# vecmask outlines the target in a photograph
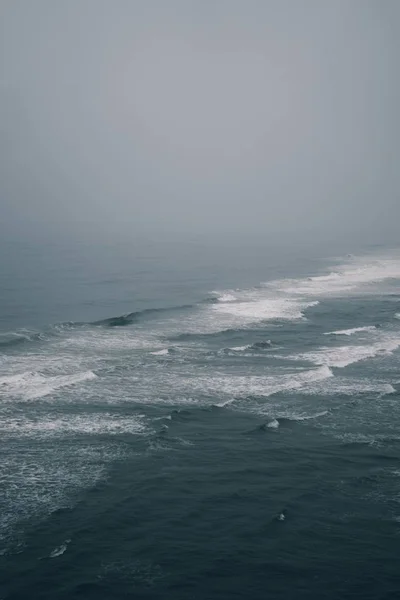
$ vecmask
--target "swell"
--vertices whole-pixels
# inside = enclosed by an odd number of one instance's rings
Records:
[[[87,323],[77,323],[74,325],[90,325],[110,327],[121,327],[133,324],[143,319],[154,317],[160,314],[172,314],[176,312],[184,311],[192,309],[199,305],[218,304],[220,298],[213,296],[208,296],[193,304],[186,304],[160,308],[150,308],[110,317],[103,319]]]
[[[265,341],[259,341],[252,344],[245,345],[241,346],[234,346],[223,350],[226,352],[228,351],[239,352],[240,352],[248,350],[259,351],[265,350],[269,350],[273,348],[273,344],[270,339]]]
[[[244,324],[240,324],[236,327],[231,327],[221,328],[220,330],[208,332],[185,332],[174,335],[168,336],[168,339],[172,341],[189,341],[204,340],[204,341],[217,339],[220,340],[226,340],[227,342],[231,342],[233,338],[237,339],[238,335],[242,335],[244,332],[248,336],[260,334],[260,323],[256,324],[252,324],[247,326]],[[273,323],[268,325],[268,329],[274,328],[281,328],[283,324],[277,324]],[[263,342],[258,345],[254,344],[254,349],[261,349]],[[242,347],[238,339],[238,347]],[[271,347],[274,345],[271,341]],[[266,349],[266,344],[263,348]],[[231,348],[227,348],[228,351]]]
[[[191,309],[195,305],[189,304],[184,305],[164,308],[157,308],[145,309],[103,319],[87,323],[86,325],[109,327],[121,327],[130,325],[145,319],[155,317],[161,314],[172,313]]]
[[[44,334],[39,332],[26,332],[16,331],[14,332],[0,334],[0,347],[5,349],[14,347],[23,344],[41,341],[45,340]]]
[[[150,308],[119,315],[109,317],[94,321],[68,321],[54,324],[49,327],[50,332],[55,334],[76,329],[93,326],[100,327],[121,327],[130,325],[145,319],[155,317],[162,314],[171,313],[192,309],[195,305],[189,304],[184,305],[162,308]],[[10,335],[10,340],[5,340],[4,345],[9,344],[20,343],[24,341],[34,341],[37,339],[44,339],[43,333],[34,333],[22,336],[18,331],[3,335]],[[25,337],[25,339],[17,340],[17,336]],[[2,344],[2,333],[0,336],[0,347]]]
[[[260,425],[255,431],[266,431],[269,429],[277,429],[280,427],[290,426],[294,424],[316,419],[327,416],[331,413],[327,410],[323,410],[314,414],[304,415],[294,415],[296,414],[285,416],[271,417],[268,421]]]
[[[169,314],[192,309],[195,305],[189,304],[164,308],[145,309],[140,311],[134,311],[126,314],[114,316],[99,320],[86,322],[82,321],[69,321],[56,323],[48,326],[42,331],[17,330],[8,332],[0,333],[0,350],[6,351],[15,347],[26,344],[48,341],[55,337],[59,336],[77,329],[81,329],[91,327],[98,327],[111,328],[128,326],[146,319],[157,318],[158,315]]]

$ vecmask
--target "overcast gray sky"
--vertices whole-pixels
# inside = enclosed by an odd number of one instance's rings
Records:
[[[399,170],[399,113],[400,1],[392,0],[0,0],[0,159],[1,218],[8,231],[19,235],[25,228],[105,232],[120,236],[130,232],[192,232],[277,236],[350,234],[364,237],[393,238],[400,227]]]

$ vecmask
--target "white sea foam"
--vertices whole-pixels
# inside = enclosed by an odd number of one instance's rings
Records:
[[[225,293],[221,293],[218,297],[218,301],[222,303],[233,302],[234,302],[238,299],[232,293],[226,292]]]
[[[251,344],[241,346],[237,346],[224,349],[225,350],[236,352],[243,352],[247,350],[251,350],[255,352],[261,352],[266,349],[270,350],[272,345],[271,340],[267,340],[262,342],[258,342]],[[246,354],[243,356],[255,356],[255,354]]]
[[[377,329],[376,328],[375,326],[364,326],[362,327],[357,327],[349,329],[343,330],[339,330],[325,333],[324,335],[341,335],[350,336],[354,334],[365,332],[371,332]]]
[[[29,400],[43,397],[48,395],[61,388],[71,386],[98,378],[92,371],[79,372],[66,375],[50,376],[46,376],[38,372],[29,372],[31,371],[0,377],[0,396],[24,399]]]
[[[251,375],[231,374],[215,371],[192,369],[183,373],[171,365],[171,369],[153,370],[150,378],[145,372],[140,380],[135,382],[134,402],[144,404],[191,405],[195,404],[199,405],[210,404],[210,398],[215,398],[217,406],[225,406],[239,398],[246,398],[250,396],[261,396],[265,397],[278,393],[307,387],[314,382],[333,377],[332,373],[327,366],[308,369],[294,369],[289,372],[280,368],[271,370],[265,375]],[[118,404],[122,402],[132,402],[132,390],[128,388],[127,380],[123,380],[115,389],[104,381],[102,388],[104,395],[107,399],[109,404]],[[85,390],[85,403],[90,403],[91,387]]]
[[[242,346],[232,347],[228,349],[235,352],[241,352],[251,348],[251,345],[244,345],[246,346]]]
[[[67,546],[70,542],[72,540],[68,539],[61,545],[62,546],[57,547],[50,553],[49,557],[51,558],[55,558],[64,554],[67,548]]]
[[[109,329],[100,329],[76,331],[71,335],[57,342],[58,348],[69,350],[79,350],[90,351],[98,353],[105,353],[108,357],[111,352],[124,350],[149,349],[156,347],[161,343],[154,334],[148,331],[144,332],[137,325],[133,331],[131,328],[112,328],[112,336]]]
[[[297,321],[304,320],[307,311],[318,303],[319,299],[331,296],[336,297],[358,293],[390,293],[393,288],[389,285],[382,285],[383,281],[400,279],[400,257],[381,257],[350,258],[347,263],[338,265],[331,273],[306,278],[290,279],[282,279],[268,282],[257,288],[238,290],[228,290],[216,292],[218,302],[204,306],[180,319],[169,319],[164,325],[166,334],[187,333],[213,333],[234,328],[244,328],[260,322],[267,322],[269,327],[273,321]],[[344,331],[338,335],[348,335]]]
[[[112,461],[125,457],[132,452],[127,445],[114,444],[108,440],[100,445],[98,439],[81,445],[75,439],[72,444],[52,445],[50,453],[48,445],[37,444],[34,439],[30,439],[28,444],[18,444],[18,452],[4,454],[0,463],[0,484],[2,491],[2,509],[0,513],[0,547],[12,547],[14,536],[21,534],[21,523],[25,523],[34,516],[40,518],[59,508],[72,506],[77,494],[84,488],[89,488],[95,485],[106,475],[106,465]]]
[[[376,357],[380,355],[391,355],[400,345],[400,339],[394,339],[390,338],[380,340],[368,345],[354,345],[335,347],[323,347],[318,350],[285,357],[290,360],[303,361],[307,361],[318,365],[331,367],[342,368],[357,362]],[[281,355],[279,358],[283,358]]]
[[[158,351],[151,352],[151,354],[157,356],[161,356],[168,355],[169,351],[167,347],[166,349],[162,349]]]
[[[274,419],[268,423],[267,426],[268,428],[277,429],[279,428],[279,421],[276,419]]]
[[[1,389],[1,378],[11,376],[20,375],[26,372],[37,372],[52,375],[71,373],[86,370],[86,365],[81,354],[75,353],[72,354],[68,353],[60,352],[58,347],[54,346],[49,346],[46,352],[30,353],[20,353],[7,356],[7,361],[1,366],[0,377],[0,391]]]
[[[215,333],[229,329],[244,328],[264,321],[269,322],[279,320],[304,320],[304,312],[307,308],[317,305],[318,301],[303,301],[297,298],[293,299],[274,296],[266,294],[265,290],[242,290],[236,302],[222,302],[198,306],[191,314],[182,316],[178,319],[169,319],[162,323],[159,333],[164,336],[172,336],[184,333],[195,334],[202,334]]]
[[[332,377],[332,373],[328,367],[324,366],[319,368],[287,374],[270,376],[255,376],[223,375],[211,377],[196,377],[189,380],[191,391],[205,393],[224,393],[231,397],[248,396],[252,395],[257,396],[269,396],[277,393],[301,388],[314,382]]]
[[[324,410],[317,413],[311,414],[300,414],[302,415],[291,414],[289,418],[294,421],[304,421],[316,419],[327,415],[330,414],[328,410]]]
[[[306,394],[327,395],[339,395],[352,396],[360,394],[375,394],[381,397],[395,393],[395,389],[392,384],[378,381],[374,381],[366,379],[349,378],[343,377],[335,377],[326,382],[321,383],[317,382],[302,392]]]
[[[378,257],[362,257],[358,258],[352,257],[344,264],[339,265],[330,273],[306,278],[277,280],[263,284],[267,289],[274,290],[291,296],[316,297],[338,296],[364,292],[368,293],[376,291],[376,284],[380,284],[384,281],[400,279],[400,256],[380,256]],[[379,285],[379,292],[384,293],[386,289]]]
[[[93,413],[95,414],[75,415],[70,414],[53,416],[49,414],[38,418],[34,416],[24,415],[11,416],[5,419],[0,422],[0,431],[3,436],[20,437],[47,437],[71,435],[104,435],[102,434],[113,435],[127,433],[138,435],[142,435],[149,432],[140,415],[136,415],[128,417],[121,417],[117,415],[106,413]]]
[[[400,313],[395,313],[395,317],[396,319],[400,319]]]
[[[217,403],[214,404],[214,406],[221,408],[225,408],[223,407],[228,406],[231,404],[235,402],[235,398],[231,398],[227,400]]]
[[[288,292],[298,294],[323,296],[350,293],[357,289],[359,290],[372,284],[378,283],[388,279],[400,279],[400,258],[389,257],[385,258],[370,259],[366,258],[353,259],[347,264],[341,265],[334,271],[327,275],[312,277],[306,279],[294,280],[286,282],[281,282],[283,288]]]
[[[228,315],[235,318],[239,322],[249,323],[267,320],[299,320],[304,318],[304,311],[308,308],[317,305],[319,301],[307,302],[302,302],[288,298],[267,298],[255,298],[251,301],[244,301],[232,304],[218,304],[212,306],[213,310],[223,315]]]

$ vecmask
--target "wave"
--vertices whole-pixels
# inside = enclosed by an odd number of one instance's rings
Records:
[[[92,488],[107,477],[107,465],[132,454],[132,450],[129,446],[115,443],[111,440],[104,441],[96,440],[89,444],[85,440],[83,444],[71,443],[52,443],[50,452],[48,444],[42,444],[39,437],[38,443],[33,439],[29,439],[29,443],[17,444],[18,452],[11,452],[3,453],[1,465],[1,482],[4,492],[1,499],[0,526],[0,555],[3,548],[12,550],[24,534],[25,526],[32,519],[41,519],[55,512],[72,508],[83,489]],[[5,419],[0,419],[0,425],[2,438],[8,433]],[[14,433],[18,436],[18,426],[15,422]]]
[[[144,423],[141,415],[135,415],[127,417],[123,417],[110,413],[92,413],[90,414],[75,414],[45,415],[40,418],[24,416],[9,417],[0,424],[0,430],[3,436],[41,438],[46,437],[78,435],[120,435],[126,433],[138,435],[143,435],[152,432]]]
[[[394,293],[390,286],[376,288],[375,284],[387,280],[396,280],[400,278],[400,258],[382,257],[360,258],[348,257],[348,262],[338,266],[331,273],[296,279],[283,279],[271,281],[249,289],[231,289],[215,292],[216,296],[208,304],[207,309],[202,310],[179,323],[175,323],[176,327],[181,327],[181,333],[185,335],[202,335],[218,333],[232,330],[239,331],[263,322],[270,324],[281,321],[300,321],[305,319],[305,314],[307,310],[318,305],[320,298],[358,293],[374,293],[378,288],[380,293]],[[328,333],[339,335],[351,335],[358,332],[354,327],[354,331],[346,330]],[[174,335],[179,335],[175,330]]]
[[[292,415],[289,417],[282,417],[278,420],[283,421],[294,421],[298,422],[316,419],[330,414],[330,410],[325,410],[309,415],[303,415],[305,414],[299,415]]]
[[[211,293],[216,295],[211,297],[217,302],[226,303],[233,302],[237,301],[237,297],[232,293],[228,291],[218,292],[219,291],[215,291]]]
[[[172,313],[183,310],[191,309],[195,306],[192,303],[183,305],[161,308],[150,308],[132,312],[87,323],[87,325],[110,327],[123,327],[139,321],[142,319],[166,313]]]
[[[263,397],[267,397],[282,392],[298,389],[311,384],[334,376],[331,371],[326,365],[316,369],[307,370],[295,373],[271,376],[244,376],[234,375],[230,376],[200,377],[193,378],[188,381],[191,392],[197,392],[210,394],[217,393],[223,393],[228,395],[232,398],[256,396]]]
[[[251,348],[251,345],[246,345],[242,346],[238,346],[229,348],[227,349],[236,352],[240,352],[245,351]]]
[[[29,342],[41,341],[45,339],[45,335],[40,332],[31,331],[27,330],[19,330],[12,332],[0,333],[0,348],[4,348],[11,347]]]
[[[174,337],[181,335],[205,335],[227,331],[237,331],[257,323],[263,322],[304,320],[306,310],[319,304],[318,297],[354,292],[367,284],[380,282],[384,280],[400,278],[400,260],[392,257],[370,258],[359,259],[351,257],[347,263],[340,265],[331,273],[304,278],[275,280],[250,289],[236,290],[231,289],[213,292],[216,296],[200,299],[198,303],[176,306],[144,309],[89,322],[67,322],[54,325],[50,328],[48,333],[58,333],[89,326],[109,328],[119,328],[128,327],[142,321],[166,314],[171,316],[182,311],[197,309],[185,319],[170,319],[171,330],[170,335]],[[43,333],[22,330],[0,335],[0,346],[8,347],[28,341],[36,341],[45,338]],[[328,332],[327,335],[351,335],[363,331],[367,332],[367,328],[354,328],[346,330]],[[400,313],[395,314],[398,319]]]
[[[396,257],[382,257],[373,257],[351,258],[347,263],[337,266],[335,270],[326,275],[320,275],[299,279],[287,279],[266,283],[263,285],[291,294],[307,296],[320,296],[324,297],[334,295],[340,295],[363,290],[367,291],[371,285],[387,280],[396,280],[400,279],[400,259]]]
[[[164,309],[144,309],[146,310],[133,312],[126,314],[95,321],[88,324],[96,326],[115,327],[121,327],[125,326],[130,325],[136,322],[142,317],[148,315],[152,315]]]
[[[366,332],[370,332],[376,330],[376,326],[365,326],[361,327],[357,327],[349,329],[344,330],[340,330],[324,333],[324,335],[341,335],[350,336],[357,333]]]
[[[221,335],[225,336],[229,336],[234,335],[244,330],[248,331],[248,328],[239,326],[237,328],[231,327],[224,328],[218,329],[214,331],[194,332],[186,332],[178,333],[175,335],[169,335],[168,338],[170,341],[177,342],[197,340],[203,340],[212,339]]]
[[[189,314],[166,320],[162,323],[162,335],[171,340],[177,340],[190,339],[194,336],[199,336],[227,334],[244,330],[259,329],[259,324],[264,323],[269,327],[278,325],[277,321],[287,321],[304,320],[304,311],[308,308],[316,305],[319,301],[302,301],[298,299],[280,298],[269,298],[258,290],[242,291],[242,298],[234,302],[222,302],[203,304],[197,304]]]
[[[216,403],[212,405],[218,408],[223,408],[235,402],[236,398],[230,398],[230,399],[217,403]]]
[[[329,410],[325,410],[317,413],[311,414],[303,414],[299,415],[293,414],[282,416],[273,417],[268,421],[259,426],[258,430],[266,431],[268,429],[277,429],[283,426],[289,425],[293,423],[317,419],[330,414]]]
[[[326,382],[322,385],[317,382],[302,392],[312,395],[335,395],[354,396],[366,394],[373,394],[381,397],[395,393],[396,393],[396,390],[391,383],[362,379],[339,377],[334,377],[327,384]]]
[[[67,375],[55,376],[45,376],[38,372],[26,372],[18,374],[0,377],[0,396],[24,399],[28,400],[40,398],[49,395],[60,388],[67,387],[98,378],[92,371],[86,371]]]
[[[271,341],[272,340],[265,340],[267,341],[256,342],[252,344],[241,346],[231,347],[226,350],[228,350],[236,352],[240,352],[248,350],[263,350],[270,349],[273,345]]]
[[[289,356],[276,356],[276,358],[310,362],[316,365],[330,367],[343,368],[363,360],[374,358],[381,355],[386,356],[390,355],[400,347],[400,339],[384,339],[368,345],[356,345],[342,346],[334,348],[323,347],[318,350]]]
[[[70,542],[72,540],[68,539],[67,539],[62,545],[56,548],[50,553],[49,558],[54,558],[60,556],[66,552],[67,546]]]
[[[320,302],[316,301],[310,302],[287,298],[255,298],[250,301],[243,301],[235,303],[222,303],[213,305],[211,309],[223,316],[233,317],[238,324],[249,324],[262,321],[291,320],[300,320],[304,319],[304,311],[308,308],[315,306]]]
[[[377,289],[370,286],[381,281],[400,278],[400,261],[396,258],[367,258],[359,259],[350,256],[346,264],[339,265],[332,273],[303,278],[274,280],[249,289],[230,289],[214,292],[215,296],[207,300],[207,309],[204,304],[196,304],[197,308],[204,306],[202,310],[179,323],[174,324],[181,327],[181,333],[185,335],[205,335],[233,330],[238,331],[263,322],[270,323],[282,321],[300,321],[305,319],[305,314],[307,310],[318,305],[320,298],[365,292],[373,292]],[[351,335],[362,330],[354,327],[354,331],[348,330],[328,333],[339,335]],[[379,291],[383,293],[392,293],[389,287],[387,289],[380,286]],[[174,335],[179,335],[175,330]]]

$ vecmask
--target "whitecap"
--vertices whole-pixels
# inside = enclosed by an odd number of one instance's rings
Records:
[[[21,373],[0,377],[0,395],[28,400],[40,398],[48,395],[61,388],[72,386],[77,384],[92,380],[97,378],[96,374],[89,370],[87,371],[74,373],[66,375],[46,376],[39,372],[35,372],[29,371]]]
[[[244,345],[246,346],[242,346],[232,347],[228,349],[235,352],[241,352],[251,348],[251,345]]]
[[[294,421],[303,421],[317,419],[326,415],[330,414],[328,410],[324,410],[322,411],[308,415],[309,414],[295,415],[297,414],[290,415],[290,419]]]
[[[212,309],[216,312],[222,315],[228,315],[237,319],[244,323],[249,323],[267,320],[300,320],[304,318],[304,312],[306,309],[317,305],[319,301],[307,302],[302,302],[294,299],[286,298],[274,298],[263,297],[259,298],[255,298],[250,301],[243,301],[232,304],[223,304],[213,305]]]
[[[3,436],[22,437],[29,437],[38,438],[71,435],[100,435],[104,434],[111,435],[116,435],[126,433],[141,435],[149,433],[149,430],[143,422],[139,415],[127,417],[122,417],[118,415],[107,413],[93,413],[95,414],[79,415],[68,414],[66,415],[47,415],[43,416],[39,419],[34,416],[32,417],[25,415],[10,416],[0,422],[0,431]]]
[[[268,287],[293,295],[325,297],[330,296],[339,296],[361,291],[368,292],[375,289],[374,285],[383,281],[393,279],[400,279],[400,258],[395,256],[378,256],[376,257],[367,257],[353,258],[346,263],[337,266],[335,270],[325,275],[319,275],[307,278],[278,280],[264,284]],[[380,293],[384,292],[381,287]]]
[[[357,333],[366,332],[370,332],[376,330],[376,326],[364,326],[362,327],[357,327],[344,330],[340,330],[324,333],[324,335],[341,335],[350,336]]]
[[[376,381],[372,381],[367,379],[363,379],[340,377],[335,377],[322,383],[316,382],[302,392],[304,394],[308,394],[312,395],[316,394],[321,395],[340,395],[351,396],[365,394],[376,394],[381,397],[397,392],[391,383]]]
[[[225,401],[223,401],[219,403],[216,403],[213,405],[219,408],[222,408],[231,404],[235,401],[235,398],[232,398]]]
[[[229,293],[223,293],[218,297],[218,301],[222,303],[231,302],[235,302],[237,299],[233,294]]]
[[[224,393],[228,395],[232,398],[245,397],[252,395],[266,397],[278,393],[301,388],[314,382],[329,378],[334,375],[326,365],[319,368],[292,373],[263,376],[219,375],[212,377],[197,377],[186,380],[192,391],[204,393]]]
[[[49,556],[50,558],[54,558],[60,556],[66,552],[67,546],[70,542],[71,540],[68,539],[60,546],[56,548],[51,552]]]
[[[317,365],[330,367],[343,368],[357,362],[376,357],[380,355],[387,356],[391,354],[400,347],[400,339],[390,337],[385,339],[385,338],[368,345],[354,345],[335,347],[323,347],[314,351],[292,355],[286,357],[276,355],[276,357],[297,361],[307,361]]]

